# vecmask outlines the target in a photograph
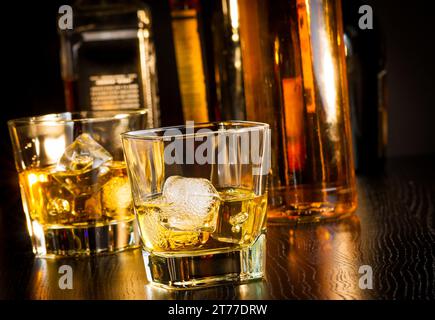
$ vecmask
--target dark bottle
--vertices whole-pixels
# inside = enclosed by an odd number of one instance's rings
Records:
[[[239,6],[238,1],[226,0],[209,1],[205,0],[203,6],[207,23],[205,23],[205,29],[209,36],[205,37],[206,48],[209,43],[207,58],[211,61],[213,73],[210,80],[210,90],[214,89],[216,102],[213,107],[218,119],[223,120],[246,120],[246,111],[244,91],[242,57],[239,24]],[[212,12],[207,17],[207,11]]]
[[[65,84],[66,108],[71,111],[88,110],[103,110],[146,109],[148,114],[148,127],[154,127],[160,124],[159,103],[157,92],[156,58],[151,30],[151,16],[150,11],[146,5],[139,1],[102,0],[98,1],[84,0],[78,0],[73,7],[74,26],[72,30],[60,30],[62,76]]]
[[[343,2],[343,13],[348,80],[350,106],[354,145],[355,165],[357,172],[367,174],[379,172],[383,167],[386,155],[387,139],[387,94],[386,81],[387,77],[385,53],[382,35],[379,24],[374,21],[373,29],[359,29],[359,19],[363,16],[359,12],[359,7],[364,4],[357,0]]]

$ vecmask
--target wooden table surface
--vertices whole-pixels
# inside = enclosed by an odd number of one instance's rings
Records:
[[[390,160],[385,173],[372,177],[358,177],[359,207],[355,216],[338,222],[298,226],[280,225],[269,225],[267,239],[267,275],[265,280],[242,285],[233,285],[197,290],[170,292],[147,285],[140,249],[114,255],[82,259],[52,260],[36,259],[32,256],[16,184],[16,178],[9,160],[0,162],[7,170],[1,173],[0,254],[0,298],[7,299],[404,299],[435,299],[435,157]],[[58,284],[58,267],[63,264],[70,264],[74,269],[73,290],[60,290]],[[359,289],[359,268],[363,265],[371,266],[373,273],[373,289]]]

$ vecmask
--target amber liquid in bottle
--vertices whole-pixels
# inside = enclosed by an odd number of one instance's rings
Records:
[[[206,79],[204,71],[203,51],[199,29],[199,1],[193,0],[170,0],[172,27],[180,91],[184,119],[187,121],[204,122],[209,122],[206,85]]]
[[[247,119],[270,123],[272,130],[272,168],[270,177],[269,209],[268,214],[272,221],[289,220],[307,222],[344,216],[353,212],[357,202],[351,144],[351,133],[350,126],[340,1],[334,0],[313,1],[309,0],[239,0],[239,12]]]

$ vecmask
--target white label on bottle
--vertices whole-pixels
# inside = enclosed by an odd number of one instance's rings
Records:
[[[132,74],[100,75],[91,76],[90,79],[91,84],[90,89],[90,102],[93,110],[125,109],[135,109],[140,108],[140,94],[137,74],[130,73]]]

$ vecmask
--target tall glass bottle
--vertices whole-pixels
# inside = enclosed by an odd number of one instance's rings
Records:
[[[240,38],[239,17],[238,0],[222,0],[207,2],[207,0],[205,5],[211,6],[212,15],[209,17],[210,31],[210,39],[204,39],[211,41],[214,76],[214,81],[216,93],[216,101],[215,111],[220,120],[246,120],[246,112],[244,91],[242,57]]]
[[[373,174],[382,171],[385,163],[388,133],[387,111],[388,107],[386,82],[387,78],[386,57],[385,49],[382,45],[382,31],[376,20],[373,29],[359,29],[358,22],[361,16],[357,10],[364,2],[357,0],[343,2],[343,12],[345,39],[347,70],[349,85],[349,97],[354,145],[355,165],[357,172],[365,174]]]
[[[356,208],[357,201],[352,153],[352,146],[341,10],[341,0],[239,0],[239,17],[247,119],[269,123],[272,128],[272,167],[270,183],[270,200],[269,217],[273,220],[315,221],[330,218],[342,217],[353,212]]]
[[[86,0],[78,0],[73,6],[73,17],[74,25],[72,30],[60,30],[62,75],[65,88],[66,104],[68,111],[87,110],[103,110],[146,109],[148,114],[148,127],[158,126],[160,122],[158,97],[157,92],[156,59],[151,30],[151,16],[149,8],[140,1],[130,0],[100,0],[96,1]]]
[[[187,121],[204,122],[209,122],[209,112],[208,105],[204,55],[203,44],[201,40],[201,34],[202,28],[199,17],[200,9],[200,4],[199,0],[169,0],[171,12],[172,27],[175,51],[179,84],[184,119]]]

